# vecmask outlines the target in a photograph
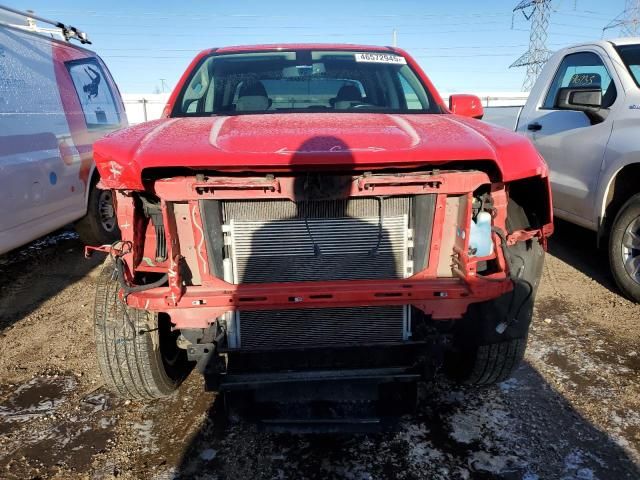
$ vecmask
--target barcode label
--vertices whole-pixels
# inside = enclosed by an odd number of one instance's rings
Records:
[[[355,58],[356,62],[375,63],[403,64],[406,64],[406,60],[404,57],[397,55],[382,53],[356,53]]]

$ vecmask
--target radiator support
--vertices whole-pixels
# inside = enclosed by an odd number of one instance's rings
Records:
[[[220,201],[219,206],[224,247],[223,270],[224,280],[236,284],[345,280],[403,279],[413,274],[412,254],[413,250],[413,196],[292,202],[288,200],[248,201]],[[393,306],[228,312],[223,316],[227,327],[228,347],[232,349],[270,349],[327,346],[366,343],[386,343],[410,340],[410,306]]]

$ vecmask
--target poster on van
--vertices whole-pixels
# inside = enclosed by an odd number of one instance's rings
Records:
[[[105,77],[102,69],[95,59],[87,59],[68,63],[67,66],[80,101],[88,128],[96,128],[119,124],[119,119],[118,112],[110,89]]]

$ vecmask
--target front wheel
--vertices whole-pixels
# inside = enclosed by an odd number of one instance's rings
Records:
[[[625,203],[616,216],[611,231],[609,243],[609,258],[611,271],[618,286],[625,296],[636,302],[640,302],[640,194],[636,194]]]
[[[492,300],[470,305],[464,317],[456,322],[454,329],[454,347],[445,359],[445,368],[450,376],[458,382],[478,385],[492,384],[506,380],[517,367],[523,359],[527,343],[529,328],[533,315],[533,305],[542,273],[544,261],[544,249],[537,239],[532,239],[525,242],[519,242],[508,248],[511,255],[521,263],[519,273],[520,281],[515,284],[513,291]],[[531,227],[523,209],[512,200],[508,203],[507,228],[510,232]],[[500,334],[496,328],[501,322],[508,322],[508,328]]]
[[[461,383],[476,385],[490,385],[507,380],[523,360],[527,343],[528,333],[521,337],[496,343],[484,344],[467,344],[464,351],[456,358],[457,364],[454,368],[449,370],[455,380]]]
[[[95,335],[98,363],[106,386],[120,397],[136,400],[149,400],[168,396],[176,390],[192,369],[192,363],[188,362],[185,351],[178,348],[176,342],[179,331],[172,332],[168,317],[144,310],[134,309],[127,306],[118,297],[119,285],[115,275],[115,270],[112,260],[107,260],[98,279],[94,312],[95,324]]]

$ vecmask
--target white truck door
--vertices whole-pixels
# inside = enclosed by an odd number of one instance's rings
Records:
[[[597,227],[593,209],[601,167],[606,146],[612,130],[612,120],[607,118],[599,122],[592,121],[584,112],[555,109],[558,89],[565,87],[596,87],[602,88],[604,116],[616,101],[619,81],[609,73],[612,69],[605,64],[604,56],[595,50],[565,54],[555,71],[545,78],[551,83],[537,91],[537,98],[532,98],[523,111],[517,130],[528,135],[549,165],[555,212],[558,216],[592,229]]]

